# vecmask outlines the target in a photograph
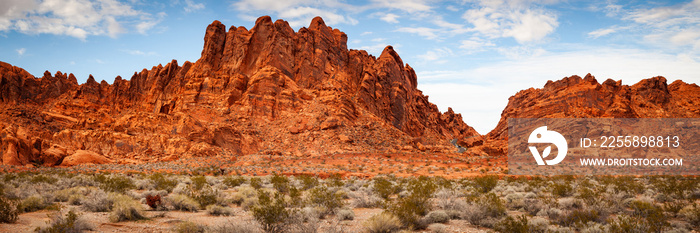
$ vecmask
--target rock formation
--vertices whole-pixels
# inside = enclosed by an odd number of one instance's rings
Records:
[[[120,163],[165,161],[194,156],[233,156],[245,154],[278,154],[294,156],[314,155],[342,152],[455,151],[449,140],[481,137],[474,130],[463,122],[460,114],[456,114],[451,110],[442,114],[417,87],[417,77],[412,67],[406,65],[390,45],[377,58],[361,50],[347,50],[347,34],[327,26],[320,17],[314,18],[308,28],[302,28],[296,32],[283,20],[272,21],[269,16],[259,18],[250,30],[243,27],[226,27],[218,20],[207,26],[201,58],[194,63],[186,61],[180,66],[176,60],[137,72],[128,80],[117,76],[111,85],[104,81],[98,83],[91,75],[85,84],[78,84],[74,75],[57,72],[53,75],[47,71],[42,78],[36,78],[23,69],[0,62],[0,148],[3,164],[24,165],[72,165],[84,160],[92,163],[113,162]]]
[[[589,73],[583,78],[576,75],[564,78],[558,81],[548,81],[543,88],[539,89],[532,88],[521,91],[509,98],[509,102],[503,111],[497,127],[485,136],[485,146],[481,149],[492,155],[503,155],[507,153],[507,118],[655,118],[700,118],[700,87],[695,84],[689,84],[679,80],[668,85],[666,78],[660,76],[642,80],[632,86],[622,85],[621,81],[607,80],[601,84]]]

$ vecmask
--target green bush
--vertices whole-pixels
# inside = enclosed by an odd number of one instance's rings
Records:
[[[44,233],[76,233],[83,232],[89,230],[93,230],[93,227],[86,221],[78,215],[71,210],[64,216],[60,214],[56,214],[52,221],[50,226],[46,228],[37,228],[35,232]]]
[[[491,217],[495,218],[503,216],[506,214],[506,208],[504,202],[497,196],[493,193],[488,193],[479,198],[477,202],[477,206],[482,210],[487,217]]]
[[[401,220],[405,227],[416,229],[423,229],[428,226],[425,222],[421,221],[421,218],[426,215],[429,209],[430,205],[429,199],[437,188],[430,178],[424,177],[418,177],[420,178],[409,180],[408,187],[409,195],[407,196],[398,198],[387,207],[387,211],[393,214]]]
[[[693,228],[695,229],[700,229],[700,206],[699,206],[695,203],[692,204],[694,205],[687,206],[682,209],[679,211],[679,215],[686,221],[696,227]]]
[[[170,194],[165,198],[167,202],[168,203],[176,210],[195,212],[200,208],[199,203],[190,197],[185,195],[179,194]]]
[[[289,190],[289,180],[287,177],[278,175],[279,174],[274,173],[270,181],[273,185],[273,189],[274,187],[278,192],[283,193],[287,193]]]
[[[369,233],[391,233],[399,231],[401,227],[401,223],[399,219],[395,216],[389,213],[385,212],[371,217],[363,224]]]
[[[30,183],[35,184],[40,183],[55,184],[58,180],[57,178],[43,175],[41,174],[37,175],[34,175],[29,181]]]
[[[107,176],[100,174],[95,177],[95,180],[100,183],[101,183],[100,187],[104,190],[108,192],[112,192],[123,193],[130,189],[135,189],[136,187],[131,179],[127,177],[120,175]]]
[[[312,188],[318,185],[319,183],[318,179],[316,177],[308,175],[303,174],[298,176],[297,175],[296,179],[301,181],[301,185],[302,185],[301,189],[303,190],[307,190]]]
[[[149,179],[153,182],[155,190],[166,190],[170,193],[176,187],[178,183],[176,180],[167,178],[161,173],[155,173],[151,175],[150,174]]]
[[[647,225],[649,226],[649,230],[653,232],[661,232],[670,226],[670,224],[665,217],[661,208],[651,203],[642,201],[632,201],[630,207],[632,210],[631,216],[637,218],[643,219],[647,221]]]
[[[262,190],[258,190],[258,204],[252,207],[252,215],[261,226],[264,231],[270,233],[276,233],[285,232],[287,227],[290,223],[291,217],[293,213],[292,211],[286,208],[287,205],[284,199],[284,195],[275,192],[274,197]]]
[[[262,188],[262,180],[258,177],[251,177],[249,183],[250,181],[250,186],[254,188],[254,189],[258,189]]]
[[[397,194],[400,190],[400,186],[396,186],[390,181],[385,178],[381,177],[375,177],[374,179],[374,183],[373,187],[375,192],[380,197],[386,200],[392,195]]]
[[[497,224],[495,230],[500,232],[517,233],[530,233],[531,231],[526,215],[521,215],[515,218],[508,216],[501,221]]]
[[[647,222],[641,219],[625,215],[618,215],[616,219],[608,220],[608,232],[625,233],[641,233],[652,232],[647,224]]]
[[[179,233],[203,233],[207,230],[206,229],[205,227],[191,222],[182,222],[178,224],[174,227],[173,231]]]
[[[13,223],[17,221],[18,220],[19,210],[18,210],[16,201],[11,200],[4,197],[0,196],[0,222],[3,223]]]
[[[488,176],[483,176],[475,177],[473,181],[473,185],[478,192],[483,193],[487,193],[497,186],[498,182],[498,177],[494,175],[486,175]]]
[[[186,195],[190,197],[198,203],[202,207],[214,204],[216,204],[218,199],[219,194],[218,190],[214,189],[214,188],[207,184],[198,183],[192,182],[194,183],[187,186]]]
[[[23,212],[31,212],[44,209],[48,207],[50,204],[45,201],[41,196],[37,195],[32,195],[22,200],[18,207],[19,210]]]
[[[563,226],[574,226],[577,224],[586,224],[589,222],[603,222],[604,220],[600,213],[594,209],[575,209],[561,216],[560,215],[559,224]]]
[[[551,193],[556,196],[559,197],[567,197],[572,195],[573,193],[573,189],[569,183],[567,182],[553,182],[551,188]]]
[[[324,186],[318,186],[308,191],[307,201],[311,206],[318,207],[322,210],[321,213],[321,218],[329,214],[335,213],[336,210],[340,208],[344,205],[341,195],[331,190]]]
[[[117,222],[137,220],[144,219],[146,218],[143,212],[143,208],[139,202],[125,195],[118,195],[114,197],[114,202],[111,213],[110,212],[109,220],[113,222]]]
[[[243,177],[239,176],[231,177],[233,176],[228,176],[223,179],[223,183],[229,187],[230,188],[237,187],[244,183],[245,183],[246,179]]]
[[[199,175],[201,176],[194,176],[190,177],[191,183],[192,181],[191,187],[195,190],[200,190],[206,186],[208,186],[209,185],[206,179],[206,177]]]

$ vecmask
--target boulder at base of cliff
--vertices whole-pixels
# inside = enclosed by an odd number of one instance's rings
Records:
[[[82,150],[78,150],[73,154],[64,158],[60,166],[72,166],[82,164],[98,164],[113,163],[113,161],[103,156],[91,151]]]

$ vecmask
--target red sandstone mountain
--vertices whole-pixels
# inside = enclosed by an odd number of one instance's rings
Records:
[[[509,98],[509,103],[503,111],[497,127],[486,135],[484,150],[493,155],[506,154],[508,132],[507,131],[507,118],[598,118],[602,117],[623,118],[700,118],[700,87],[695,84],[689,84],[679,80],[675,81],[669,85],[664,77],[659,76],[643,80],[631,86],[621,84],[621,82],[609,79],[600,84],[593,75],[588,74],[583,78],[576,76],[567,77],[556,82],[548,81],[543,88],[539,89],[532,88],[521,91]]]
[[[117,77],[111,85],[104,81],[98,83],[91,75],[86,83],[79,85],[72,74],[46,72],[38,79],[22,69],[0,61],[0,150],[3,164],[23,165],[30,164],[55,165],[81,163],[164,161],[193,156],[232,156],[246,154],[277,154],[294,156],[319,155],[342,152],[439,151],[454,151],[448,140],[481,137],[474,130],[463,122],[460,114],[456,114],[451,110],[442,114],[417,87],[417,78],[414,70],[401,59],[390,45],[377,58],[361,50],[347,50],[347,34],[327,26],[320,17],[314,18],[309,27],[295,32],[283,19],[272,22],[269,16],[258,18],[253,28],[231,27],[227,30],[218,20],[207,26],[201,58],[194,63],[184,62],[181,66],[175,61],[136,73],[128,80]]]

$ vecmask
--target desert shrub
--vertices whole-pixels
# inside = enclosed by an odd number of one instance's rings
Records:
[[[154,189],[155,187],[155,186],[152,180],[148,179],[138,179],[134,181],[135,188],[139,190],[145,190]]]
[[[172,192],[175,187],[178,183],[176,180],[167,178],[166,176],[161,173],[154,173],[149,176],[149,178],[153,183],[153,185],[154,189],[161,190],[167,190],[168,192]]]
[[[546,219],[539,217],[532,217],[528,222],[528,228],[530,232],[537,233],[545,233],[549,227],[549,221]]]
[[[259,190],[257,198],[258,200],[258,204],[252,207],[252,215],[261,226],[261,227],[265,232],[272,233],[284,232],[289,224],[290,218],[293,213],[286,208],[286,203],[282,194],[276,192],[273,197],[265,191]]]
[[[514,218],[510,216],[508,216],[499,222],[496,226],[495,230],[500,232],[519,233],[531,233],[527,218],[524,214]]]
[[[34,231],[41,233],[76,233],[83,232],[89,230],[93,230],[93,226],[83,218],[77,214],[72,210],[71,210],[64,216],[59,213],[54,216],[49,227],[45,228],[38,228]]]
[[[364,188],[361,188],[357,191],[351,193],[353,198],[353,204],[355,208],[373,208],[378,207],[381,205],[382,199],[378,196],[373,193],[366,188],[362,187]]]
[[[181,188],[178,184],[178,187],[174,189],[173,193],[184,194],[188,196],[199,203],[199,206],[203,207],[217,203],[219,199],[219,191],[211,186],[207,181],[206,177],[202,176],[194,176],[190,177],[191,183]]]
[[[431,232],[438,233],[443,233],[447,232],[447,227],[443,224],[438,223],[436,224],[432,224],[428,226],[428,228]]]
[[[643,201],[633,201],[630,206],[632,210],[631,216],[636,218],[640,218],[646,220],[648,226],[650,231],[655,232],[660,232],[669,227],[670,225],[663,213],[661,208],[651,203]]]
[[[259,227],[255,222],[249,221],[227,221],[227,222],[217,225],[210,227],[207,232],[216,233],[256,233],[260,232]]]
[[[342,175],[338,173],[333,173],[335,174],[331,174],[325,181],[325,182],[328,186],[335,187],[340,187],[344,186],[344,181],[343,183]]]
[[[301,189],[303,190],[307,190],[312,188],[318,185],[319,183],[318,179],[316,177],[308,175],[303,174],[296,177],[296,179],[301,181]]]
[[[75,194],[70,196],[69,197],[67,201],[70,205],[82,205],[82,201],[84,197],[84,196],[79,194]]]
[[[400,186],[396,186],[390,181],[383,177],[375,177],[374,180],[373,188],[375,192],[380,197],[386,200],[387,199],[392,195],[397,194],[400,190]]]
[[[234,211],[233,210],[232,208],[224,206],[214,205],[210,205],[206,207],[206,209],[208,214],[216,216],[232,216]]]
[[[82,194],[85,189],[84,187],[72,187],[74,188],[70,188],[61,190],[55,192],[53,196],[55,201],[63,202],[67,202],[71,196]]]
[[[498,217],[502,216],[506,214],[506,210],[504,202],[498,197],[492,193],[487,193],[480,198],[477,203],[478,206],[485,211],[486,216],[491,217]]]
[[[424,218],[424,219],[427,224],[438,223],[445,223],[449,221],[450,220],[450,216],[443,210],[435,210],[437,211],[432,211],[427,214]]]
[[[146,218],[143,212],[143,208],[139,202],[125,195],[116,195],[113,200],[113,204],[111,214],[110,212],[109,220],[113,222],[129,221],[136,220],[144,219]]]
[[[13,223],[17,221],[19,213],[19,211],[17,207],[17,202],[6,198],[1,196],[0,197],[0,223]]]
[[[671,201],[663,203],[662,209],[666,212],[668,212],[671,216],[676,217],[680,210],[684,208],[689,204],[687,201],[683,200],[674,200],[676,201]]]
[[[146,197],[146,204],[152,208],[153,209],[158,209],[159,206],[162,206],[162,202],[161,197],[160,195],[152,195],[148,194]]]
[[[426,215],[429,209],[430,205],[429,199],[437,188],[430,178],[421,176],[419,178],[410,180],[407,186],[407,190],[409,193],[407,196],[398,198],[387,207],[387,210],[399,218],[406,227],[417,229],[423,229],[428,226],[424,222],[420,221],[422,216]]]
[[[577,224],[585,224],[589,222],[602,222],[605,220],[598,211],[594,209],[573,209],[575,210],[565,212],[565,214],[559,216],[558,223],[563,226],[567,226],[569,227],[574,226]]]
[[[341,209],[337,211],[336,216],[339,221],[349,220],[353,220],[355,216],[354,211],[350,209]]]
[[[83,208],[88,211],[93,212],[105,212],[110,210],[114,201],[109,197],[107,193],[100,189],[94,189],[89,193],[85,197],[81,202]]]
[[[252,187],[257,190],[257,189],[261,189],[263,184],[262,179],[258,177],[251,177],[249,181],[251,187]]]
[[[693,178],[678,176],[663,176],[659,177],[652,177],[649,182],[661,193],[666,195],[674,199],[686,199],[697,187],[697,180]]]
[[[524,207],[524,195],[520,193],[509,193],[504,197],[505,201],[505,203],[509,208],[514,209],[518,209],[522,207]]]
[[[488,176],[483,176],[475,177],[473,180],[473,185],[476,190],[481,193],[486,193],[494,189],[498,183],[498,177],[493,175],[486,175]]]
[[[559,181],[561,182],[553,182],[551,186],[551,193],[556,196],[559,197],[567,197],[572,195],[573,193],[573,189],[569,182],[563,182]]]
[[[618,215],[617,218],[609,220],[607,228],[608,232],[633,233],[642,232],[652,232],[647,224],[647,222],[642,219],[636,218],[626,215]]]
[[[679,211],[679,216],[681,216],[684,220],[693,225],[695,229],[700,229],[700,207],[695,203],[692,204],[694,205],[684,207],[684,208]]]
[[[558,206],[563,209],[578,209],[583,208],[583,203],[581,200],[571,197],[567,197],[569,198],[563,198],[558,200]]]
[[[274,173],[270,181],[273,185],[273,188],[277,190],[278,192],[283,193],[287,193],[289,190],[289,180],[287,177],[278,175],[279,174]]]
[[[179,194],[171,194],[166,197],[166,202],[176,210],[195,212],[200,208],[200,207],[199,203],[190,197],[185,195]]]
[[[51,204],[44,200],[44,198],[38,195],[33,195],[29,197],[28,197],[21,201],[18,207],[18,209],[22,212],[31,212],[44,209],[48,207]]]
[[[53,184],[57,182],[59,180],[56,178],[51,176],[47,176],[42,174],[38,174],[38,175],[31,176],[33,177],[28,181],[32,184],[42,183]]]
[[[223,179],[223,183],[229,187],[230,188],[237,187],[244,183],[245,183],[246,179],[244,177],[238,176],[228,176]]]
[[[391,233],[399,231],[401,227],[401,221],[395,216],[389,213],[384,212],[373,216],[363,223],[365,227],[369,233]]]
[[[335,213],[336,210],[340,208],[344,205],[342,197],[336,192],[334,192],[325,186],[318,186],[309,190],[307,196],[307,202],[312,206],[321,208],[321,217],[330,214]]]
[[[186,221],[178,224],[173,228],[173,231],[179,233],[203,233],[207,230],[206,229],[205,227],[191,222]]]
[[[104,190],[110,192],[125,193],[126,190],[137,188],[136,187],[133,182],[130,178],[120,175],[105,176],[105,175],[100,174],[95,176],[95,180],[100,183],[100,187]]]

